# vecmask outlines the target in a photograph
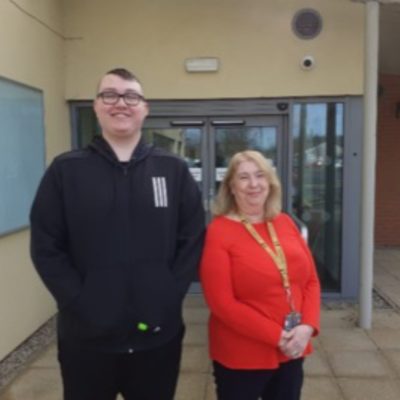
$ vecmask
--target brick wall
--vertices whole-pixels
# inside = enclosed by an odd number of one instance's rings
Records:
[[[380,95],[378,99],[378,127],[377,140],[376,203],[375,208],[376,218],[375,239],[376,245],[389,246],[400,246],[400,79],[400,75],[381,75],[379,79],[380,87]],[[399,109],[396,110],[398,104]]]

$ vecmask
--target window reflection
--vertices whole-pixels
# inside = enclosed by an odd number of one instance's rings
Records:
[[[100,135],[101,131],[99,126],[94,112],[92,107],[80,107],[78,111],[77,118],[77,144],[78,148],[83,148],[87,146],[93,139],[95,135]]]
[[[198,128],[145,128],[142,130],[144,139],[147,143],[151,143],[155,145],[179,156],[187,162],[191,173],[199,186],[200,190],[202,190],[202,186],[203,174],[201,158],[201,137],[202,130]]]
[[[160,148],[177,155],[185,159],[189,167],[201,167],[200,149],[201,139],[201,130],[197,128],[143,128],[143,138],[147,143],[151,143]]]
[[[277,129],[274,127],[242,127],[225,127],[217,128],[215,132],[215,186],[214,190],[216,194],[220,184],[224,177],[230,158],[237,152],[247,150],[257,150],[273,161],[274,165],[277,166]]]
[[[340,291],[341,240],[342,230],[342,194],[343,172],[343,140],[344,108],[342,103],[318,103],[316,104],[298,104],[294,105],[293,128],[293,179],[292,202],[294,213],[307,225],[309,232],[309,243],[313,253],[324,290],[329,291]]]
[[[242,151],[250,149],[259,151],[265,155],[268,158],[272,159],[276,166],[277,150],[277,135],[275,127],[224,127],[222,128],[217,128],[215,136],[216,140],[216,167],[227,167],[230,159],[236,152]]]

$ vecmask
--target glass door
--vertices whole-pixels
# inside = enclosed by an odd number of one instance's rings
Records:
[[[202,195],[204,208],[208,211],[208,203],[205,195],[207,192],[207,174],[204,170],[207,166],[204,147],[206,143],[206,134],[205,119],[187,120],[189,119],[148,119],[142,131],[144,140],[179,156],[185,160],[194,179],[197,183]]]
[[[321,103],[299,103],[294,105],[293,132],[293,163],[292,178],[293,182],[292,203],[293,213],[307,225],[309,234],[309,244],[315,259],[323,288],[325,292],[337,292],[341,290],[341,278],[343,202],[343,171],[344,149],[344,104],[339,102]]]
[[[281,175],[281,179],[286,180],[282,175],[282,145],[283,141],[282,134],[282,117],[254,117],[227,119],[205,117],[197,119],[180,118],[176,119],[147,119],[143,131],[143,136],[146,141],[154,144],[185,159],[192,175],[198,184],[202,194],[203,203],[207,214],[207,223],[212,219],[211,207],[219,186],[225,174],[230,158],[237,152],[249,149],[259,151],[267,157],[271,159]],[[189,290],[193,293],[202,291],[197,278]]]
[[[186,160],[190,170],[202,193],[204,207],[207,213],[207,221],[211,220],[211,206],[230,159],[236,152],[248,149],[257,150],[272,160],[279,173],[281,172],[282,156],[282,125],[280,117],[270,117],[266,118],[254,117],[226,119],[217,118],[183,119],[148,119],[142,133],[145,140],[178,155]]]
[[[281,166],[282,158],[282,126],[280,117],[259,118],[252,118],[248,117],[243,119],[210,119],[210,153],[212,157],[209,162],[212,173],[210,183],[208,200],[211,202],[216,194],[220,184],[225,174],[230,158],[237,152],[245,150],[256,150],[262,153],[266,157],[271,159],[282,179],[282,170]]]

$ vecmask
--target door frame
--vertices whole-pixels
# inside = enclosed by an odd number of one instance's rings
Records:
[[[196,121],[202,120],[207,129],[212,129],[207,127],[214,120],[233,119],[240,119],[245,118],[250,120],[256,117],[272,121],[278,128],[278,163],[277,167],[280,172],[282,186],[283,200],[283,209],[289,212],[291,207],[290,201],[291,197],[290,170],[290,153],[291,149],[289,133],[289,116],[291,101],[285,98],[268,99],[262,98],[255,99],[227,99],[205,100],[153,100],[149,101],[150,113],[145,125],[165,118],[170,119],[182,119]],[[214,149],[206,148],[205,151],[212,151],[214,154]]]
[[[323,292],[324,297],[338,299],[356,299],[359,287],[359,278],[360,258],[359,249],[360,221],[361,217],[359,213],[361,164],[362,132],[362,96],[356,95],[348,96],[338,96],[316,97],[309,96],[297,98],[272,98],[197,100],[184,99],[178,100],[149,100],[150,112],[149,117],[153,119],[166,117],[171,118],[183,117],[188,118],[197,118],[202,116],[217,117],[242,115],[251,116],[282,116],[282,156],[284,161],[282,165],[282,176],[288,177],[282,188],[287,195],[283,203],[283,209],[291,213],[291,179],[293,148],[291,135],[292,129],[293,105],[297,103],[332,102],[344,102],[344,165],[343,184],[342,249],[340,291],[332,293]],[[69,100],[71,115],[71,148],[78,148],[78,112],[81,107],[92,107],[93,102],[89,100]]]

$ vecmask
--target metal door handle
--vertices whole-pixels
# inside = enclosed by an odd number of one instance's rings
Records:
[[[170,124],[172,126],[202,126],[206,123],[204,121],[200,120],[174,120],[176,121],[171,121]]]
[[[211,124],[215,126],[230,125],[245,125],[245,120],[213,120],[215,121],[211,121]]]

